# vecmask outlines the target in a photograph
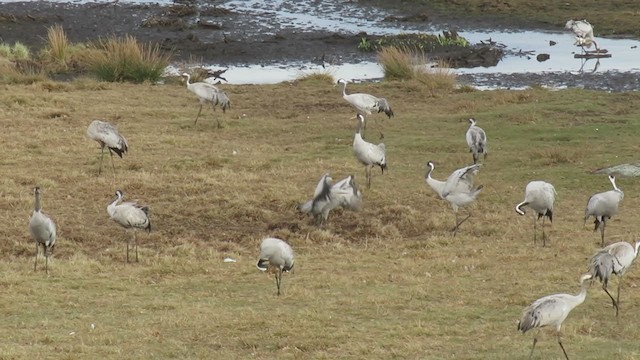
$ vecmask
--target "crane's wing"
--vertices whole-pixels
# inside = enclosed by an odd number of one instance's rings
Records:
[[[443,197],[446,197],[449,193],[470,192],[473,187],[473,179],[482,164],[475,164],[456,170],[450,175],[445,183],[443,190]]]
[[[90,139],[101,142],[118,154],[120,157],[128,151],[128,144],[126,140],[111,123],[98,120],[94,120],[87,129],[87,134]]]
[[[220,105],[224,113],[225,111],[231,107],[231,103],[228,97],[224,91],[220,90],[218,90],[214,95],[214,97],[212,101],[215,105]]]
[[[367,114],[371,114],[374,111],[378,111],[378,99],[372,95],[361,93],[355,93],[344,96],[345,100],[347,100],[351,105],[355,107],[359,110]]]
[[[327,172],[323,176],[318,184],[314,193],[314,197],[312,201],[312,208],[311,210],[314,215],[320,214],[324,208],[330,200],[332,183],[333,181]]]
[[[359,210],[361,204],[362,198],[362,194],[358,189],[353,176],[349,176],[332,186],[331,191],[331,198],[337,208],[338,205],[351,210]]]
[[[556,320],[564,318],[566,316],[565,311],[567,308],[566,298],[567,294],[557,294],[544,297],[537,300],[525,309],[524,310],[518,325],[518,330],[522,331],[523,333],[533,328],[547,325]]]

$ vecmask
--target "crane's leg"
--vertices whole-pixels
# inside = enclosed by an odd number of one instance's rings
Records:
[[[131,240],[127,239],[126,248],[126,263],[129,263],[129,245],[130,241]]]
[[[533,344],[529,357],[529,359],[531,359],[533,355],[536,344],[538,340],[537,341],[537,337],[534,337]]]
[[[135,259],[136,263],[139,262],[138,255],[138,247],[136,233],[134,230],[134,239],[135,255]]]
[[[606,224],[606,223],[604,216],[601,222],[600,228],[601,234],[601,246],[604,246],[604,235]]]
[[[566,351],[563,346],[562,342],[561,341],[560,334],[558,331],[557,335],[557,339],[560,346],[565,356],[566,360],[569,360],[569,358],[566,352]]]
[[[534,247],[537,243],[537,219],[535,214],[535,212],[533,216],[534,222]]]
[[[371,168],[370,166],[366,166],[365,168],[365,172],[367,180],[367,189],[370,189],[371,185]]]
[[[607,283],[603,283],[603,287],[602,287],[605,292],[610,298],[612,302],[614,308],[616,308],[616,315],[618,312],[618,305],[616,301],[613,297],[608,291],[607,287]]]
[[[462,223],[463,223],[471,217],[471,212],[469,211],[467,216],[463,219],[460,221],[457,220],[458,218],[458,214],[456,210],[456,221],[455,227],[451,230],[454,232],[454,237],[457,230]]]
[[[478,153],[474,150],[472,153],[473,159],[473,163],[476,164],[478,159]]]
[[[618,316],[620,300],[620,294],[621,284],[623,279],[622,275],[621,275],[618,282],[617,297],[615,304],[616,310],[616,316]]]
[[[543,247],[547,246],[546,245],[546,243],[547,237],[545,232],[544,221],[545,223],[545,218],[543,215],[542,222],[542,229]]]
[[[99,165],[99,170],[98,175],[102,174],[101,173],[102,164],[103,160],[104,152],[104,146],[102,146],[101,149],[101,155]]]
[[[282,274],[282,270],[280,269],[278,269],[275,274],[275,278],[277,287],[277,294],[279,297],[280,293],[281,279]]]
[[[36,242],[35,260],[34,267],[34,272],[36,271],[37,267],[37,260],[38,256],[39,246],[38,242]]]
[[[204,104],[200,103],[200,107],[198,113],[194,122],[194,125],[198,124],[197,123],[197,121],[201,113],[203,105]]]
[[[48,259],[49,255],[47,254],[46,245],[45,246],[45,272],[48,276]]]
[[[109,151],[111,160],[113,173],[114,179],[114,184],[116,181],[116,173],[115,166],[113,158],[113,153],[110,148]]]

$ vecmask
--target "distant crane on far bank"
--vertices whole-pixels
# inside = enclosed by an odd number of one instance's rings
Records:
[[[537,241],[537,223],[540,218],[542,218],[542,231],[543,247],[546,246],[547,237],[544,228],[544,221],[546,216],[552,223],[555,198],[557,194],[553,185],[543,181],[532,181],[527,184],[525,191],[525,197],[524,201],[518,204],[514,210],[520,215],[525,215],[525,210],[522,208],[526,206],[534,210],[534,245]]]
[[[225,92],[213,85],[203,82],[190,83],[190,75],[184,72],[181,76],[186,79],[186,86],[188,90],[195,94],[198,98],[200,106],[194,124],[195,125],[201,113],[204,104],[208,102],[212,104],[212,107],[215,113],[215,107],[219,104],[223,111],[224,112],[231,107],[231,103]],[[217,118],[217,127],[221,128],[221,123],[219,118]]]
[[[574,45],[580,46],[584,52],[584,47],[590,48],[593,43],[594,47],[595,45],[596,53],[600,51],[597,44],[594,39],[593,28],[591,24],[585,19],[581,20],[570,20],[566,22],[565,28],[572,31],[575,36],[575,41]]]
[[[624,192],[616,186],[615,177],[610,175],[609,178],[614,190],[594,194],[589,199],[585,210],[584,223],[591,216],[595,217],[594,224],[595,224],[594,231],[600,229],[601,235],[601,245],[604,246],[604,236],[606,221],[616,214],[617,214],[620,202],[624,199]]]
[[[620,290],[623,276],[629,268],[637,256],[640,245],[640,240],[637,240],[633,246],[626,242],[619,242],[606,246],[595,253],[591,259],[589,266],[589,271],[595,279],[600,279],[603,285],[602,288],[610,298],[616,311],[616,317],[619,312]],[[616,299],[614,299],[607,289],[608,282],[612,275],[618,275],[618,286]]]
[[[524,309],[518,324],[518,331],[525,333],[529,330],[536,328],[541,328],[547,326],[551,326],[555,327],[557,340],[567,360],[570,360],[561,341],[560,334],[561,327],[564,321],[572,310],[577,306],[584,302],[590,282],[592,278],[592,274],[585,274],[580,277],[581,290],[577,295],[565,294],[564,293],[551,295],[540,298]],[[533,345],[529,357],[531,360],[537,341],[537,335],[534,336]]]
[[[260,253],[256,266],[260,271],[268,271],[270,268],[275,270],[275,277],[277,288],[277,295],[281,295],[281,284],[283,272],[288,272],[292,270],[294,265],[294,254],[291,246],[281,239],[267,237],[261,242]]]

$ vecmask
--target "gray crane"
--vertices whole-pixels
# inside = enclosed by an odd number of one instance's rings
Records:
[[[601,245],[604,246],[604,234],[606,225],[606,221],[616,214],[617,214],[620,202],[624,199],[624,192],[616,186],[615,177],[610,174],[609,179],[613,186],[613,190],[608,191],[595,194],[590,197],[586,206],[584,219],[585,225],[588,218],[591,216],[595,217],[594,224],[595,224],[594,231],[600,229],[601,235]]]
[[[270,269],[274,270],[278,297],[281,293],[280,288],[281,290],[282,273],[292,271],[294,264],[294,252],[290,245],[281,239],[268,237],[262,240],[259,258],[256,264],[257,268],[262,271],[266,271]]]
[[[41,197],[41,191],[40,187],[35,187],[33,191],[35,195],[35,201],[34,210],[30,218],[29,225],[29,230],[32,237],[36,243],[36,247],[34,269],[35,272],[37,268],[38,253],[40,245],[42,245],[45,258],[45,270],[48,275],[48,259],[54,248],[56,243],[56,226],[52,219],[43,213],[42,214]]]
[[[469,149],[472,154],[473,158],[473,163],[476,164],[479,158],[479,154],[483,154],[483,158],[485,161],[488,154],[486,133],[483,129],[476,125],[476,120],[470,117],[469,121],[470,125],[466,133],[466,139]]]
[[[584,47],[590,48],[592,44],[595,46],[596,52],[600,51],[597,44],[594,39],[593,28],[591,24],[585,19],[581,20],[568,20],[565,26],[566,30],[571,30],[575,36],[575,41],[574,45],[580,46],[584,52]]]
[[[127,141],[118,131],[115,126],[107,122],[99,120],[93,120],[87,128],[87,136],[99,144],[101,148],[101,155],[98,175],[101,173],[104,151],[105,147],[107,148],[111,157],[111,161],[113,170],[114,178],[115,180],[115,166],[113,160],[113,153],[116,153],[121,159],[128,151],[128,145]]]
[[[383,112],[390,118],[394,116],[394,113],[388,101],[384,98],[379,98],[369,94],[363,93],[346,94],[346,88],[348,81],[344,79],[338,79],[335,85],[342,85],[342,91],[343,99],[357,109],[358,113],[364,117],[366,115],[370,115],[373,113],[378,113]],[[366,129],[366,123],[363,124],[363,134]],[[385,137],[380,130],[380,138]]]
[[[427,171],[425,175],[425,180],[430,187],[443,199],[450,203],[455,214],[455,225],[452,231],[455,237],[457,230],[461,224],[471,217],[471,212],[469,211],[468,216],[460,221],[458,221],[458,209],[474,202],[484,186],[481,185],[474,188],[473,181],[475,176],[479,170],[481,164],[475,164],[456,170],[444,181],[433,179],[431,175],[435,167],[434,161],[429,161],[427,165]]]
[[[383,142],[376,145],[365,141],[362,137],[361,132],[364,121],[364,116],[361,114],[357,114],[356,117],[358,122],[357,125],[353,143],[353,151],[356,158],[359,162],[365,166],[365,173],[367,184],[367,188],[370,189],[371,185],[371,170],[373,166],[380,166],[383,175],[386,168],[387,168],[386,153],[386,148]]]
[[[355,211],[359,210],[362,200],[362,195],[355,182],[353,174],[333,184],[331,177],[326,172],[321,178],[317,185],[312,199],[299,206],[299,210],[304,213],[311,213],[315,219],[316,225],[322,225],[326,223],[329,213],[334,209],[340,207]]]
[[[619,242],[606,246],[595,253],[592,257],[589,264],[589,271],[592,275],[594,279],[599,279],[603,285],[603,289],[611,299],[616,312],[616,316],[618,316],[619,310],[620,290],[623,276],[637,257],[640,246],[640,240],[637,240],[633,246],[626,242]],[[612,275],[618,275],[619,279],[616,299],[614,299],[607,289],[608,282]]]
[[[151,230],[151,225],[149,217],[149,207],[140,205],[135,202],[127,202],[121,203],[123,197],[123,193],[120,189],[115,191],[116,199],[107,206],[107,212],[112,220],[124,228],[133,232],[132,238],[132,242],[127,238],[126,257],[126,262],[129,263],[129,255],[130,243],[132,243],[135,250],[135,259],[138,263],[138,248],[136,236],[136,230],[146,230],[149,234]]]
[[[525,333],[529,330],[536,328],[541,328],[547,326],[551,326],[555,327],[556,331],[557,340],[567,360],[569,359],[560,338],[560,332],[562,324],[572,310],[577,306],[584,302],[590,282],[592,278],[592,274],[585,274],[580,277],[581,290],[577,295],[565,294],[564,293],[551,295],[540,298],[524,309],[518,324],[518,331]],[[529,357],[531,360],[537,341],[537,335],[534,336],[533,345]]]
[[[225,92],[213,85],[203,82],[190,83],[190,75],[184,72],[181,76],[186,79],[186,88],[198,97],[200,106],[194,124],[195,125],[201,113],[204,104],[210,102],[214,111],[216,106],[220,105],[224,113],[228,109],[231,107],[231,103]],[[217,127],[220,128],[221,124],[219,117],[217,120]]]
[[[549,218],[549,221],[552,222],[555,197],[557,194],[553,185],[544,181],[532,181],[527,184],[525,191],[525,197],[524,201],[515,206],[515,211],[520,215],[525,215],[526,211],[522,208],[526,206],[534,210],[534,245],[537,241],[537,223],[540,218],[542,218],[542,231],[543,247],[546,246],[546,241],[547,237],[544,228],[544,223],[545,217]]]

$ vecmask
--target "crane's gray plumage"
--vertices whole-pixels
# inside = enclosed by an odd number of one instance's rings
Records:
[[[117,198],[107,206],[107,211],[111,219],[124,228],[133,231],[133,245],[135,249],[136,262],[138,262],[138,247],[136,237],[136,230],[146,230],[149,234],[151,230],[151,225],[149,217],[149,210],[148,206],[143,206],[133,202],[127,202],[121,203],[123,196],[123,191],[117,190],[115,194]],[[129,263],[129,253],[130,243],[127,239],[127,245],[126,262]]]
[[[342,84],[342,93],[343,97],[346,101],[357,109],[359,114],[366,115],[364,114],[370,115],[373,111],[378,113],[383,112],[390,118],[394,116],[394,113],[388,101],[384,98],[379,98],[369,94],[361,93],[346,94],[346,86],[348,82],[344,79],[338,79],[337,84]]]
[[[545,246],[547,237],[544,230],[544,223],[545,217],[549,218],[549,221],[552,222],[553,216],[553,209],[556,195],[557,195],[555,188],[552,184],[542,181],[532,181],[527,184],[525,191],[525,197],[524,201],[515,206],[515,211],[520,215],[525,215],[525,210],[522,208],[526,206],[535,211],[534,218],[534,245],[537,240],[537,222],[541,217],[542,219],[543,246]]]
[[[314,198],[299,206],[299,210],[304,213],[310,213],[314,216],[316,224],[319,225],[326,223],[329,213],[334,209],[340,207],[352,210],[359,210],[362,200],[362,194],[357,186],[353,174],[347,177],[334,184],[328,173],[323,175],[316,187]]]
[[[616,214],[617,214],[620,202],[624,199],[624,192],[616,186],[615,177],[610,175],[609,180],[613,186],[613,190],[608,191],[595,194],[590,197],[586,206],[584,219],[585,223],[590,216],[594,216],[594,231],[600,229],[601,235],[601,245],[604,245],[604,234],[606,225],[606,221]]]
[[[589,264],[589,271],[593,277],[600,280],[603,285],[603,289],[611,299],[616,312],[616,316],[618,316],[619,310],[620,289],[623,276],[630,267],[637,256],[640,245],[640,240],[637,240],[634,246],[626,242],[619,242],[606,246],[595,253],[592,257]],[[607,289],[608,281],[614,274],[619,277],[617,293],[617,299],[614,299]]]
[[[100,175],[102,166],[104,152],[104,148],[107,147],[110,155],[115,179],[115,166],[113,160],[113,153],[116,153],[121,159],[128,151],[128,145],[127,141],[111,123],[98,120],[93,120],[87,128],[87,136],[91,139],[99,143],[101,147],[101,155],[98,175],[99,173]]]
[[[592,279],[592,274],[585,274],[580,277],[581,290],[577,295],[565,294],[556,294],[543,297],[537,300],[524,309],[518,325],[518,330],[524,333],[534,328],[539,328],[547,326],[551,326],[555,327],[558,342],[567,360],[569,359],[560,338],[560,330],[563,322],[572,310],[577,306],[584,302],[589,284],[588,280]],[[537,337],[534,337],[532,349],[529,358],[532,356],[537,342]]]
[[[40,245],[42,245],[45,258],[45,270],[48,275],[48,259],[56,243],[56,227],[51,218],[41,212],[41,190],[38,186],[33,189],[35,197],[34,211],[33,212],[29,222],[29,230],[32,237],[36,243],[36,247],[34,269],[36,272],[37,264],[37,259]]]
[[[435,167],[433,162],[429,161],[427,165],[427,171],[425,175],[425,180],[430,187],[443,199],[450,203],[455,214],[455,225],[452,230],[455,235],[459,226],[471,216],[471,211],[464,220],[458,221],[458,209],[474,202],[476,198],[482,190],[483,186],[474,187],[473,182],[475,176],[478,172],[481,164],[475,164],[456,170],[448,177],[446,181],[440,181],[432,178],[431,174]]]
[[[387,168],[386,153],[386,148],[383,142],[376,145],[365,141],[362,137],[361,133],[364,122],[364,116],[361,114],[357,114],[356,117],[358,122],[357,125],[353,143],[353,152],[358,161],[365,166],[365,173],[367,184],[367,188],[370,188],[371,184],[371,168],[374,166],[379,166],[383,174],[385,169]]]
[[[472,154],[474,164],[476,164],[479,158],[479,154],[483,154],[485,160],[488,154],[487,143],[487,139],[485,131],[481,128],[476,125],[476,120],[470,117],[469,121],[470,125],[466,133],[466,139],[469,149]]]
[[[598,45],[594,40],[593,27],[588,21],[583,19],[584,20],[570,20],[566,22],[565,28],[572,31],[575,36],[575,41],[574,45],[580,46],[584,52],[584,47],[590,48],[593,43],[597,51],[599,51]]]
[[[270,238],[264,238],[261,244],[259,258],[256,264],[257,268],[262,271],[267,271],[270,267],[275,269],[275,276],[277,288],[277,295],[280,295],[280,291],[282,278],[282,273],[291,271],[293,268],[295,259],[293,250],[290,245],[281,239],[268,237]]]
[[[190,83],[190,75],[183,72],[182,77],[186,78],[186,83],[187,89],[198,96],[200,107],[194,123],[195,126],[201,113],[204,103],[210,102],[214,111],[216,106],[219,104],[224,112],[231,107],[231,103],[226,93],[215,86],[207,83],[202,82]],[[218,117],[217,122],[218,129],[222,126]]]

